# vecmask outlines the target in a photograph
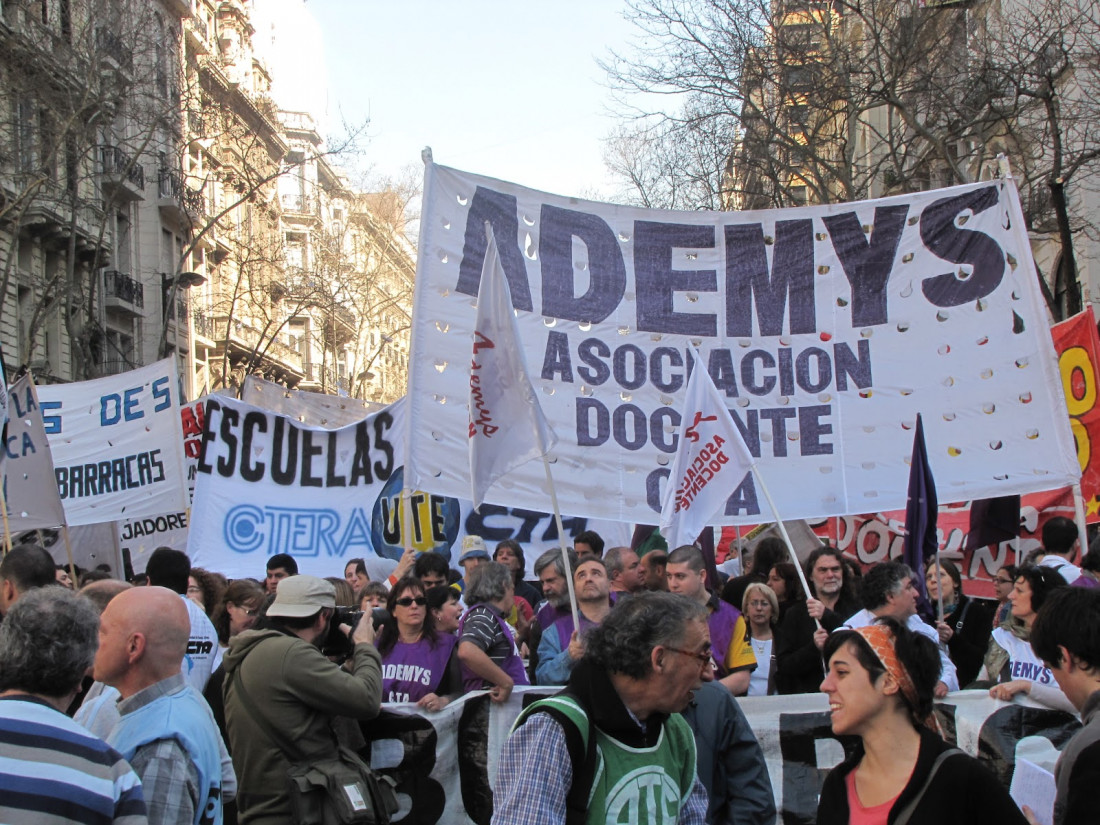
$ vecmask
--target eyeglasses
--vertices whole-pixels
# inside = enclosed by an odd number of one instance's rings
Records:
[[[712,652],[709,646],[703,651],[691,651],[665,645],[665,649],[693,658],[700,662],[701,666],[708,667],[712,665]]]
[[[197,586],[188,586],[186,593],[189,594],[200,594],[203,592],[201,587]]]
[[[226,602],[227,606],[232,605],[237,609],[245,613],[246,616],[256,616],[260,611],[259,607],[255,607],[251,608],[231,602]]]
[[[403,597],[396,600],[394,604],[404,607],[409,607],[415,604],[418,606],[422,606],[426,605],[427,601],[425,597],[422,596],[418,597]]]

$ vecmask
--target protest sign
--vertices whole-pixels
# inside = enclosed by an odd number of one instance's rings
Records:
[[[179,383],[174,359],[167,359],[129,372],[90,381],[38,387],[38,396],[53,458],[58,491],[70,526],[163,514],[187,508],[187,493],[180,422]]]
[[[28,372],[8,389],[7,402],[10,409],[2,455],[4,499],[8,509],[8,526],[12,532],[35,529],[59,527],[65,523],[65,514],[58,492],[50,448],[33,379]]]
[[[1076,448],[1076,454],[1082,474],[1080,483],[1086,511],[1086,520],[1090,523],[1100,522],[1100,391],[1100,338],[1091,308],[1051,328],[1058,357],[1059,368]]]
[[[492,703],[485,692],[466,695],[437,713],[424,714],[411,704],[383,705],[383,715],[362,726],[370,744],[371,768],[395,779],[402,806],[392,822],[443,823],[453,825],[490,822],[499,753],[519,711],[536,699],[557,691],[553,688],[516,688],[505,704]],[[831,732],[827,699],[822,693],[737,699],[764,753],[780,821],[794,825],[815,822],[818,797],[826,774],[844,758],[844,745]],[[1070,714],[1021,703],[1007,704],[990,698],[987,691],[964,691],[951,694],[936,705],[936,715],[946,739],[985,764],[1008,787],[1019,755],[1039,760],[1051,768],[1058,752],[1081,724]]]
[[[143,573],[148,557],[157,548],[163,546],[186,551],[188,535],[188,509],[182,509],[174,512],[140,518],[122,520],[117,523],[117,532],[120,551],[129,557],[133,573]],[[187,482],[188,506],[193,496],[197,463],[204,418],[205,398],[181,405],[180,414]]]
[[[287,417],[230,398],[206,397],[205,461],[198,461],[187,548],[194,564],[234,577],[258,575],[270,554],[285,552],[296,557],[301,573],[339,575],[348,558],[376,556],[396,562],[403,552],[401,497],[407,420],[405,399],[338,429],[300,424],[294,399],[282,398]],[[439,552],[455,566],[462,535],[481,535],[490,546],[504,539],[515,539],[525,548],[528,574],[533,578],[533,563],[542,551],[558,545],[558,534],[551,515],[539,510],[485,504],[475,512],[469,500],[413,491],[411,535],[415,550]],[[565,516],[562,527],[571,538],[588,529],[599,531],[609,547],[629,543],[629,525]]]
[[[544,412],[560,440],[551,455],[558,473],[578,481],[559,490],[563,511],[639,524],[655,522],[676,444],[687,373],[686,348],[697,346],[787,520],[904,507],[914,416],[923,412],[932,471],[946,498],[965,500],[1068,486],[1079,476],[1057,367],[1014,183],[1000,180],[873,201],[750,213],[665,212],[571,200],[430,164],[426,173],[410,364],[410,476],[413,486],[445,495],[463,496],[469,484],[466,441],[469,350],[489,220],[511,290],[525,356]],[[526,464],[505,476],[487,499],[535,509],[543,498],[542,468]],[[758,523],[766,505],[731,501],[715,523]]]

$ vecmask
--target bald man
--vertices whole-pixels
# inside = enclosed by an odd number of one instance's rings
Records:
[[[220,760],[220,737],[206,702],[186,682],[180,670],[190,634],[190,615],[177,594],[161,586],[128,589],[111,600],[101,616],[98,648],[94,665],[94,678],[120,691],[118,707],[121,717],[107,741],[127,759],[142,780],[150,825],[193,822],[197,825],[219,825],[222,821],[222,768]]]

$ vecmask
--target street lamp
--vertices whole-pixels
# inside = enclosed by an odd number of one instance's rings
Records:
[[[167,357],[167,342],[168,306],[172,308],[172,317],[175,333],[175,344],[174,348],[178,358],[179,319],[177,293],[180,288],[187,289],[205,284],[206,278],[197,272],[182,272],[174,276],[162,272],[162,296],[166,296],[162,314],[162,333],[158,350],[160,359]]]

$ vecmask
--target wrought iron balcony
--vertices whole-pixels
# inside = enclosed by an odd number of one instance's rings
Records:
[[[144,308],[144,291],[143,284],[124,273],[117,270],[105,270],[104,275],[104,288],[108,306],[123,309],[136,314],[141,314],[136,311]]]

